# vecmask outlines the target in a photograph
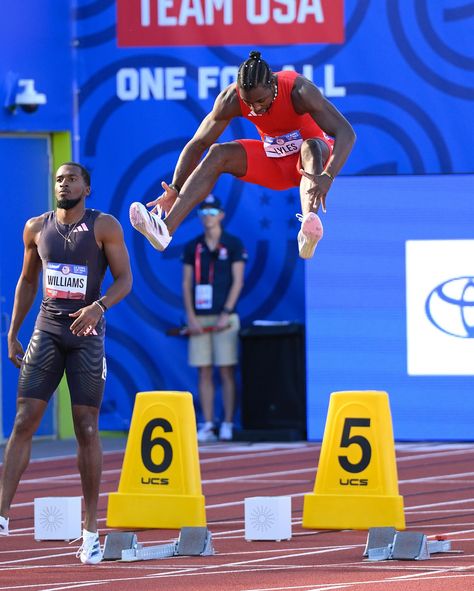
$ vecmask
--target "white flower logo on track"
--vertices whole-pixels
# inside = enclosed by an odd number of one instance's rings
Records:
[[[59,510],[57,506],[46,506],[41,512],[39,519],[42,526],[44,530],[48,531],[53,532],[61,528],[63,524],[64,520],[63,513]]]
[[[250,516],[250,520],[255,530],[262,532],[267,531],[272,528],[276,521],[275,516],[271,509],[267,506],[263,505],[259,505],[253,509]]]

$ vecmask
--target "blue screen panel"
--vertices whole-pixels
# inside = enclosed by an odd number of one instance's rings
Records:
[[[308,437],[314,440],[322,439],[330,393],[342,390],[383,390],[389,392],[395,438],[399,440],[461,440],[474,438],[474,248],[472,189],[474,184],[473,175],[439,176],[362,177],[338,178],[328,197],[328,213],[322,217],[326,233],[313,258],[306,266],[306,298],[308,397]]]

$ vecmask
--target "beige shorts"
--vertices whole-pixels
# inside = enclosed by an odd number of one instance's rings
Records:
[[[230,327],[224,331],[206,333],[189,337],[188,356],[189,365],[193,367],[216,366],[229,366],[238,364],[238,334],[240,327],[240,320],[238,314],[230,314],[229,319]],[[216,324],[218,317],[217,315],[206,315],[197,317],[202,327],[212,326]]]

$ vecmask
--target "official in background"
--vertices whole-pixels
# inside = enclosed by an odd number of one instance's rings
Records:
[[[244,270],[247,254],[240,239],[222,230],[222,222],[225,215],[220,200],[211,194],[199,206],[198,213],[205,232],[188,243],[185,247],[183,257],[183,296],[188,325],[191,335],[189,339],[189,365],[199,369],[199,398],[205,422],[198,432],[198,442],[217,441],[214,420],[215,387],[213,377],[214,365],[219,368],[222,390],[224,417],[219,430],[219,440],[232,441],[236,394],[235,369],[238,362],[238,333],[240,326],[239,318],[235,310],[243,285]]]
[[[65,372],[70,392],[74,427],[78,447],[77,456],[85,507],[83,537],[78,556],[84,564],[96,564],[103,559],[97,529],[97,508],[102,467],[102,450],[98,427],[98,421],[106,377],[104,346],[106,311],[119,302],[131,291],[132,273],[120,223],[112,216],[93,209],[86,209],[85,202],[90,193],[90,173],[80,164],[72,162],[61,165],[56,173],[55,190],[57,209],[27,220],[23,234],[24,248],[23,267],[16,287],[12,317],[8,337],[8,357],[20,371],[18,386],[17,411],[11,436],[6,447],[0,490],[0,535],[8,535],[10,507],[21,477],[29,463],[33,436],[39,425],[49,402]],[[43,280],[43,298],[26,354],[18,338],[19,330],[35,299],[41,272]],[[114,280],[102,297],[101,286],[108,266]]]

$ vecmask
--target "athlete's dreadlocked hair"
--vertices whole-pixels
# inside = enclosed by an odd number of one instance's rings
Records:
[[[272,80],[273,74],[267,62],[261,58],[261,53],[255,50],[250,52],[248,59],[240,65],[237,78],[237,83],[239,87],[245,90],[249,90],[255,88],[260,85],[269,86]]]

